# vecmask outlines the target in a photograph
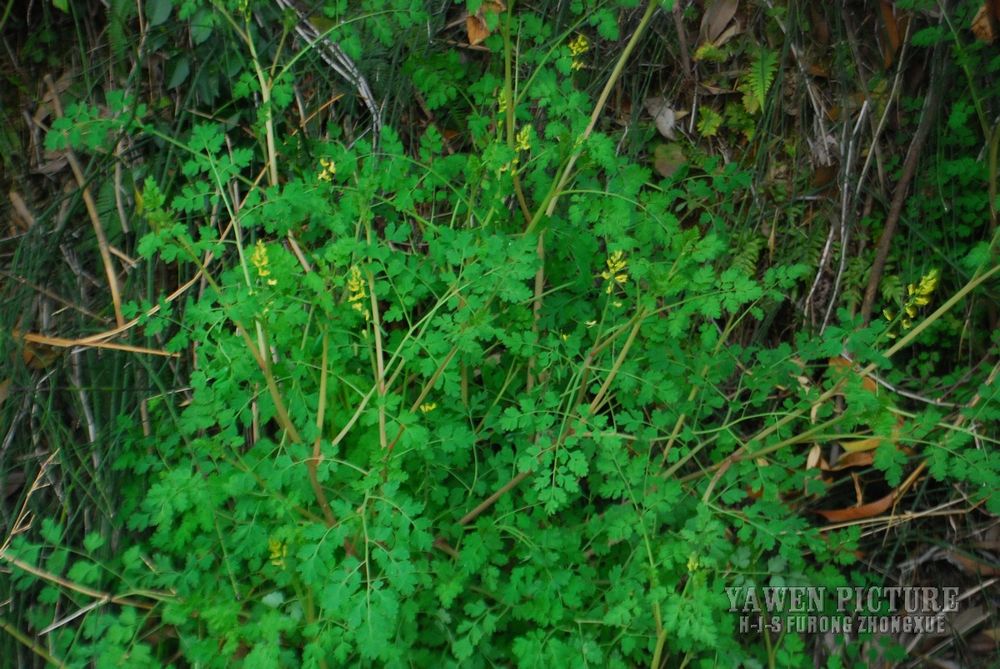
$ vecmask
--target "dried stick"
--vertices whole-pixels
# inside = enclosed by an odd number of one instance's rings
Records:
[[[861,315],[866,325],[870,320],[877,292],[886,263],[892,240],[897,228],[910,183],[913,179],[920,156],[942,98],[942,84],[945,78],[938,48],[931,57],[935,59],[931,69],[931,79],[918,126],[905,157],[900,179],[896,187],[884,227],[876,249],[876,253],[861,309]]]
[[[95,231],[99,249],[111,293],[116,320],[116,324],[122,328],[126,323],[122,312],[120,292],[117,276],[112,260],[107,239],[98,212],[95,202],[87,185],[85,177],[72,149],[67,146],[66,155],[79,187],[89,216]],[[57,90],[51,76],[46,75],[44,80],[51,94],[54,112],[57,118],[63,118],[63,112]]]

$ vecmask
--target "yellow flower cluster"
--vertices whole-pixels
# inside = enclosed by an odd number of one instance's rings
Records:
[[[586,36],[579,34],[569,42],[568,46],[573,57],[572,70],[578,70],[584,68],[584,62],[582,58],[583,54],[589,51],[590,46]]]
[[[610,295],[613,290],[615,285],[623,285],[628,281],[629,277],[627,267],[627,262],[622,251],[617,251],[607,258],[606,263],[607,269],[601,273],[601,277],[608,282],[606,288],[605,292]]]
[[[522,152],[527,152],[531,150],[531,141],[533,130],[531,125],[526,125],[521,127],[516,136],[514,149],[519,154]],[[520,155],[515,155],[510,162],[502,166],[499,171],[501,174],[510,170],[512,174],[517,172],[520,161]]]
[[[285,566],[285,558],[287,557],[288,551],[287,544],[284,542],[273,538],[269,540],[268,545],[269,556],[271,564],[277,567],[284,568]]]
[[[348,300],[354,310],[364,314],[367,321],[369,315],[368,311],[364,306],[363,302],[366,297],[365,282],[360,269],[356,266],[352,266],[347,281],[347,286],[349,293]]]
[[[520,152],[523,151],[530,151],[531,147],[531,143],[532,127],[529,125],[525,125],[517,132],[515,150]]]
[[[903,315],[901,322],[903,329],[910,329],[913,324],[912,319],[916,317],[920,307],[928,305],[938,283],[939,275],[937,269],[933,269],[927,274],[922,276],[918,284],[909,283],[907,287],[907,297],[903,307]],[[885,309],[882,314],[887,320],[892,321],[896,315],[889,309]]]
[[[262,240],[257,240],[253,253],[251,257],[251,262],[254,267],[258,277],[266,280],[267,285],[272,286],[277,285],[277,280],[272,277],[269,267],[269,259],[267,250]]]
[[[425,414],[429,413],[433,411],[437,408],[437,404],[433,402],[425,403],[419,406],[420,411]]]
[[[319,175],[319,180],[330,182],[336,174],[336,166],[334,161],[321,157],[320,162],[322,168]]]

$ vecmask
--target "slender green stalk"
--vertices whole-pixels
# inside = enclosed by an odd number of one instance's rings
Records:
[[[613,89],[621,75],[628,60],[644,33],[659,6],[659,0],[650,0],[636,29],[619,58],[594,107],[587,127],[577,140],[573,152],[554,178],[550,190],[539,206],[525,231],[526,234],[532,232],[542,220],[543,216],[552,216],[561,191],[569,182],[572,169],[582,152],[582,144],[591,135]]]

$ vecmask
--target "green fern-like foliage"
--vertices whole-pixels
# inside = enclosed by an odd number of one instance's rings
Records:
[[[748,113],[754,114],[763,108],[767,94],[773,82],[777,69],[779,57],[777,53],[762,47],[756,54],[740,88],[744,94],[743,101],[744,107]]]
[[[733,256],[732,263],[732,267],[738,270],[744,275],[750,277],[754,277],[757,273],[757,264],[766,241],[764,237],[758,235],[743,239],[734,247],[740,250]]]

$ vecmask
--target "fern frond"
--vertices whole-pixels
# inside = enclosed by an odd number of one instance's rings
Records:
[[[752,114],[763,108],[767,94],[773,82],[777,70],[778,60],[778,53],[762,47],[755,56],[740,89],[744,92],[743,104],[747,112]]]
[[[733,256],[732,263],[732,267],[736,269],[746,276],[753,277],[757,274],[757,266],[761,252],[765,246],[765,239],[761,236],[755,236],[742,240],[742,244],[736,247],[740,250]]]

